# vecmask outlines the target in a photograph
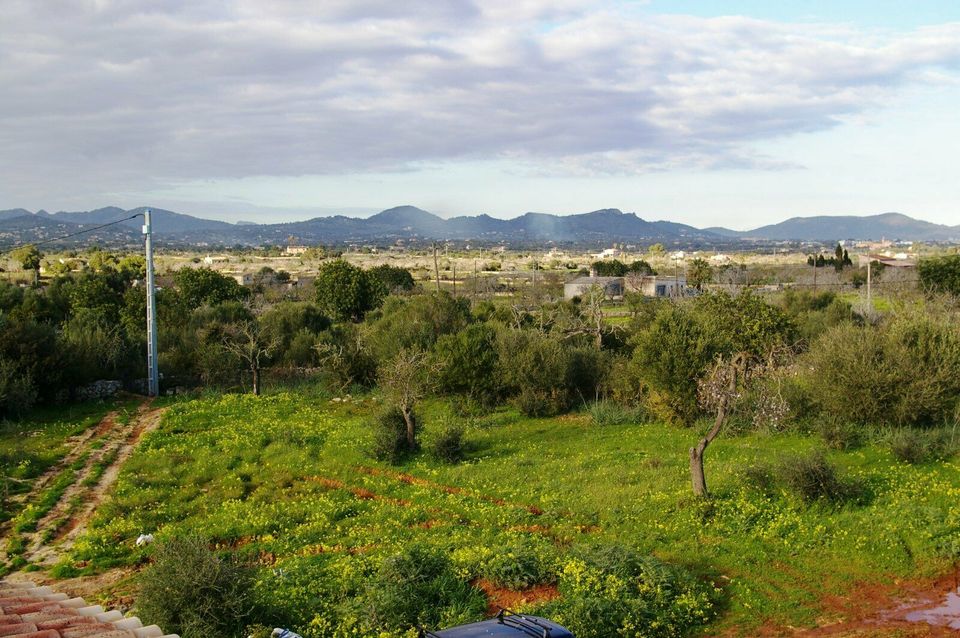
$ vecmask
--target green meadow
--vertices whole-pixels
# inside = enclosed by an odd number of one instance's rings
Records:
[[[575,612],[569,592],[588,585],[580,558],[589,549],[621,546],[690,572],[698,585],[670,598],[671,612],[684,613],[695,622],[644,635],[730,632],[746,635],[760,625],[812,627],[823,612],[823,595],[849,593],[859,585],[941,574],[953,563],[960,520],[960,467],[955,459],[910,465],[896,460],[886,448],[870,444],[850,450],[824,452],[844,482],[858,486],[855,499],[806,499],[779,479],[776,471],[822,447],[819,437],[786,433],[723,434],[706,453],[711,499],[695,499],[690,490],[687,451],[698,431],[659,424],[596,425],[586,412],[535,420],[506,407],[482,416],[459,417],[447,401],[431,400],[421,407],[424,449],[445,424],[458,421],[465,429],[466,461],[448,466],[423,451],[397,467],[376,461],[368,453],[372,437],[369,421],[380,405],[376,394],[338,401],[323,395],[280,393],[261,397],[228,395],[177,402],[168,409],[158,429],[144,438],[86,533],[53,570],[54,575],[71,576],[145,564],[152,548],[134,546],[139,533],[154,533],[159,540],[199,533],[215,547],[257,564],[257,596],[266,610],[307,636],[362,634],[362,611],[345,603],[373,578],[385,559],[414,545],[437,549],[450,559],[459,579],[476,585],[530,558],[535,579],[513,579],[520,583],[561,584],[556,594],[524,596],[524,586],[512,600],[524,610],[546,612],[563,619]],[[442,622],[460,622],[482,617],[486,610],[475,605],[443,611]]]

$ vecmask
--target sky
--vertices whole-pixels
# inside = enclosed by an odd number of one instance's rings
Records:
[[[796,216],[896,212],[952,226],[960,223],[960,3],[955,0],[886,1],[646,0],[109,0],[3,0],[0,46],[0,209],[86,210],[111,205],[129,208],[146,205],[231,221],[285,221],[338,213],[360,216],[408,203],[446,217],[484,213],[507,219],[528,211],[565,214],[608,208],[695,225],[746,229]]]

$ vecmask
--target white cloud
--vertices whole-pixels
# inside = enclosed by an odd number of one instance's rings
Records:
[[[298,0],[264,3],[252,0],[43,2],[15,0],[5,3],[0,38],[0,156],[4,168],[0,191],[22,203],[77,194],[137,191],[191,179],[402,170],[420,163],[515,157],[537,170],[577,174],[622,173],[738,166],[777,170],[788,162],[753,152],[752,142],[829,128],[874,109],[908,83],[956,81],[960,54],[960,23],[900,33],[859,32],[849,27],[781,24],[741,18],[645,17],[620,11],[615,5],[588,5],[579,0],[413,1],[347,0],[320,3]]]

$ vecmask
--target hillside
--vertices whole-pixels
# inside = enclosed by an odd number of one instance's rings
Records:
[[[721,227],[698,228],[670,221],[650,221],[614,208],[569,215],[559,215],[530,212],[507,220],[484,215],[444,218],[414,206],[406,205],[387,209],[366,219],[339,215],[276,224],[231,223],[153,208],[154,232],[159,242],[195,245],[281,245],[293,241],[310,244],[391,243],[397,240],[455,240],[516,245],[558,243],[597,247],[614,243],[661,243],[694,247],[756,241],[835,241],[843,239],[899,239],[925,241],[960,241],[960,228],[935,224],[895,213],[867,216],[829,216],[799,217],[747,231],[736,231]],[[0,243],[6,244],[39,241],[85,227],[123,220],[119,225],[98,235],[98,242],[125,243],[133,240],[142,223],[141,218],[123,219],[144,212],[144,207],[126,210],[115,206],[90,211],[46,213],[14,209],[0,212]],[[85,236],[76,243],[89,243],[93,237]]]
[[[784,240],[833,241],[845,239],[876,240],[881,239],[927,241],[943,241],[960,240],[960,227],[936,224],[912,218],[902,214],[892,212],[868,216],[829,216],[795,217],[776,224],[767,225],[749,231],[735,231],[718,227],[706,229],[717,234],[730,237]]]

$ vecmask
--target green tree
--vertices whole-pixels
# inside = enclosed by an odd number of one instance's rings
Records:
[[[16,249],[11,252],[11,257],[20,263],[21,267],[26,271],[34,271],[34,284],[36,285],[39,281],[39,272],[43,255],[37,246],[32,244],[27,244]]]
[[[97,273],[116,270],[118,261],[116,257],[111,253],[96,247],[91,253],[87,263],[88,268]]]
[[[687,306],[671,304],[660,308],[649,327],[637,335],[634,340],[633,371],[650,389],[648,400],[653,411],[666,420],[683,425],[690,425],[699,414],[697,398],[697,380],[711,363],[718,352],[718,346]]]
[[[688,284],[694,287],[698,290],[702,290],[704,284],[709,283],[713,277],[713,268],[707,261],[701,258],[695,258],[690,263],[687,269],[687,276]]]
[[[649,327],[634,337],[633,371],[651,390],[649,397],[651,409],[667,420],[689,425],[700,415],[697,397],[697,384],[719,355],[742,353],[763,359],[773,350],[796,341],[796,329],[789,317],[782,309],[769,305],[760,297],[746,291],[736,296],[720,293],[704,294],[690,304],[661,306]]]
[[[385,361],[394,357],[403,348],[428,351],[441,335],[456,333],[470,323],[471,317],[468,300],[464,298],[455,298],[445,291],[407,297],[390,296],[381,309],[379,318],[371,324],[366,335],[366,340],[372,354],[380,361]]]
[[[379,307],[382,303],[387,291],[379,279],[368,272],[341,259],[337,259],[321,266],[314,283],[316,290],[316,299],[319,306],[325,314],[339,320],[361,321],[367,312]]]
[[[381,281],[386,291],[393,293],[399,291],[409,291],[413,290],[415,286],[415,282],[410,272],[404,268],[392,266],[388,264],[384,264],[370,269],[369,273]]]
[[[644,260],[636,260],[629,265],[627,269],[628,273],[635,273],[641,275],[653,275],[657,272],[651,267],[649,263]]]
[[[434,354],[438,364],[438,388],[443,392],[464,394],[483,404],[489,405],[495,401],[500,391],[499,378],[497,374],[498,358],[496,347],[496,332],[492,327],[485,324],[473,324],[455,334],[444,335],[438,339],[434,349]]]
[[[187,308],[192,309],[197,308],[202,305],[216,305],[230,301],[240,302],[250,297],[250,291],[242,286],[234,279],[208,268],[182,268],[175,273],[174,281]]]
[[[930,291],[943,292],[956,296],[960,296],[960,254],[922,259],[918,266],[920,282],[923,288]]]
[[[117,269],[126,281],[143,280],[146,275],[146,261],[143,255],[135,254],[129,254],[120,259],[117,265]]]
[[[614,259],[594,262],[591,266],[591,270],[598,276],[603,277],[621,277],[625,275],[628,269],[626,265],[618,260]]]
[[[116,322],[119,318],[119,311],[123,304],[123,283],[114,271],[99,273],[93,272],[88,270],[73,278],[66,289],[70,303],[71,312],[75,312],[81,309],[90,309],[102,314],[110,322]]]

